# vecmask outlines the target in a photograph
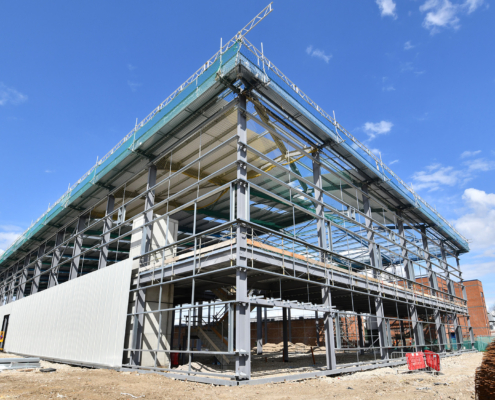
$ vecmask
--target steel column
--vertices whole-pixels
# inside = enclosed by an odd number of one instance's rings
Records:
[[[389,350],[387,344],[388,345],[386,324],[385,321],[383,301],[381,297],[376,297],[375,302],[376,316],[378,329],[380,349],[380,354],[382,359],[389,359]]]
[[[154,164],[149,167],[148,174],[147,191],[145,200],[143,228],[141,246],[141,254],[146,253],[151,250],[152,240],[152,224],[147,225],[153,218],[153,210],[148,211],[154,204],[155,194],[155,190],[148,190],[152,187],[156,185],[157,168]],[[149,259],[149,255],[140,259],[140,263],[146,265]]]
[[[156,181],[157,169],[155,165],[150,165],[148,172],[147,190],[144,209],[145,211],[144,216],[141,245],[141,255],[149,251],[151,247],[152,229],[152,225],[145,225],[153,219],[153,210],[148,211],[154,204],[155,193],[154,190],[148,190],[155,185]],[[134,308],[137,315],[134,316],[133,333],[133,339],[132,348],[136,350],[141,350],[143,338],[144,316],[145,303],[146,291],[145,289],[136,290],[136,296]],[[132,365],[141,365],[141,351],[136,351],[132,353],[131,362]],[[146,264],[149,257],[149,255],[140,259],[140,262]],[[137,286],[140,287],[139,274],[138,279]],[[110,196],[107,205],[110,203]]]
[[[417,309],[415,305],[409,305],[409,311],[411,319],[412,330],[415,343],[416,351],[417,351],[421,350],[418,348],[420,344],[418,329],[418,322]]]
[[[365,217],[365,225],[367,229],[368,251],[370,259],[370,265],[373,267],[379,267],[376,259],[376,246],[374,243],[374,235],[372,219],[372,213],[369,196],[367,196],[368,192],[368,187],[367,183],[362,185],[363,197],[363,205]],[[378,275],[377,270],[373,270],[373,276],[376,278]]]
[[[30,261],[30,254],[28,254],[25,258],[24,260],[22,273],[20,281],[20,285],[18,289],[18,292],[17,299],[21,299],[21,298],[25,297],[25,289],[26,283],[28,276],[28,271],[27,266],[29,265]]]
[[[331,312],[326,312],[324,315],[325,346],[326,348],[326,359],[327,369],[331,370],[336,369],[336,360],[334,338],[334,334],[333,317]],[[322,287],[322,302],[326,307],[330,308],[332,307],[331,292],[329,286]],[[328,278],[326,281],[327,285],[329,284]]]
[[[437,296],[438,281],[435,273],[433,272],[430,259],[428,240],[426,233],[426,228],[424,225],[420,228],[422,236],[422,241],[428,275],[429,282],[431,287],[431,291],[433,296]],[[441,326],[441,318],[440,311],[437,309],[434,310],[434,315],[437,338],[439,346],[439,351],[442,352],[444,351],[444,347],[442,331]]]
[[[364,354],[364,350],[365,344],[363,330],[362,316],[358,314],[357,316],[359,339],[360,354]]]
[[[262,348],[262,308],[259,306],[257,306],[257,354],[261,354],[263,353]]]
[[[287,312],[287,308],[282,308],[283,327],[282,325],[283,331],[283,359],[284,363],[289,361],[288,346],[288,335]]]
[[[65,249],[57,248],[52,252],[52,256],[51,269],[49,275],[48,288],[52,287],[58,284],[58,265]],[[57,232],[56,236],[55,247],[60,246],[64,240],[65,230]]]
[[[267,311],[267,307],[264,307],[264,342],[265,344],[268,343],[268,324]]]
[[[240,353],[236,355],[235,368],[235,374],[238,380],[250,380],[251,370],[250,350],[251,346],[250,339],[250,309],[248,296],[247,277],[247,228],[238,223],[236,230],[236,308],[235,306],[236,320],[235,340],[236,350]],[[238,138],[237,149],[237,178],[238,180],[236,198],[237,202],[237,218],[244,219],[248,219],[249,214],[248,210],[249,204],[249,200],[247,182],[247,124],[245,111],[246,107],[246,97],[240,94],[239,99],[239,107],[237,111],[237,134]]]
[[[45,249],[46,243],[43,243],[38,249],[37,253],[37,257],[38,259],[35,264],[34,276],[32,284],[31,293],[31,294],[35,294],[39,291],[40,277],[42,266],[42,257],[45,251]]]
[[[112,228],[113,224],[112,216],[108,217],[107,216],[114,211],[115,199],[113,195],[109,195],[107,199],[106,212],[104,220],[102,240],[102,247],[101,247],[99,260],[98,269],[106,268],[108,260],[109,246],[107,243],[110,241],[111,235],[108,231]],[[155,179],[156,177],[156,166],[155,168]]]
[[[314,193],[315,199],[319,202],[323,202],[322,182],[321,171],[321,167],[319,162],[320,155],[318,151],[314,155],[315,160],[313,160],[313,178],[315,185]],[[319,247],[323,248],[327,248],[326,242],[326,238],[325,225],[323,218],[323,206],[319,203],[315,203],[316,213],[317,217],[317,231],[318,243]],[[324,262],[325,257],[325,253],[322,252],[320,260]]]
[[[77,234],[74,241],[73,254],[73,258],[70,267],[69,280],[76,279],[79,273],[80,254],[82,250],[83,239],[83,235]],[[78,220],[76,229],[77,229],[76,233],[80,232],[85,228],[86,222],[88,218],[88,214],[80,216]]]

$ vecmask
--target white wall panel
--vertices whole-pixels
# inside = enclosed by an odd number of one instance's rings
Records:
[[[132,261],[129,259],[121,262],[0,307],[0,324],[6,314],[10,315],[5,351],[15,353],[55,359],[72,362],[102,365],[114,367],[121,366],[124,342],[126,320],[132,265]]]

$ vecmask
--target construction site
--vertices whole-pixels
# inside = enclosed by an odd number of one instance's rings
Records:
[[[232,386],[301,380],[406,364],[406,353],[430,350],[446,357],[476,351],[459,256],[470,251],[468,242],[454,227],[366,147],[318,105],[246,38],[246,34],[272,11],[271,3],[219,50],[84,175],[0,256],[1,319],[5,353],[40,358],[49,362],[143,374],[157,373],[173,379]]]

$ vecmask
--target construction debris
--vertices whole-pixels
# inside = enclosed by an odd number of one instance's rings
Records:
[[[489,400],[495,398],[495,342],[491,342],[486,349],[481,366],[477,368],[475,382],[476,399],[481,400]]]

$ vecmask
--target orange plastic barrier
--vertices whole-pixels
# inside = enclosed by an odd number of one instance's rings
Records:
[[[424,353],[422,352],[419,352],[415,353],[407,353],[406,355],[408,367],[409,370],[417,370],[426,368],[424,357]]]

